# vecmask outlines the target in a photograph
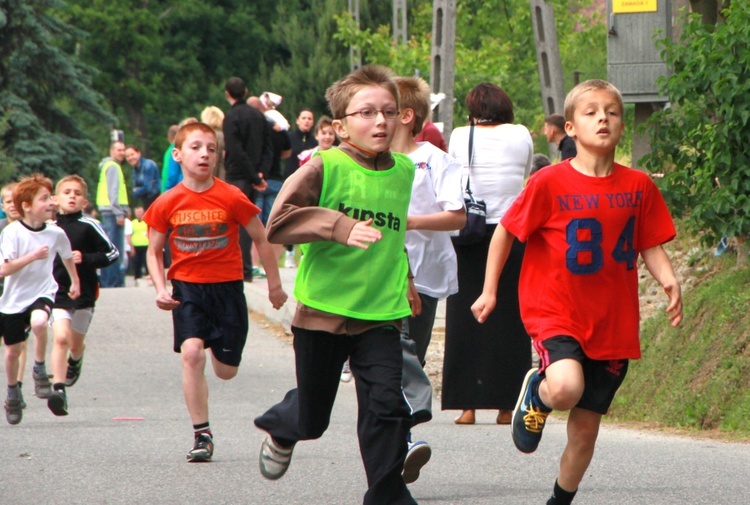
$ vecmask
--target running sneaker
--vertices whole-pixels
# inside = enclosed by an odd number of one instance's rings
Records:
[[[292,251],[286,251],[285,266],[285,268],[296,268],[296,264],[295,257],[293,249]]]
[[[23,411],[19,399],[6,399],[5,403],[6,417],[8,423],[12,425],[16,425],[20,423],[22,419],[23,415]]]
[[[537,448],[542,436],[542,432],[545,425],[546,419],[551,410],[544,407],[540,407],[534,404],[532,397],[532,392],[535,385],[542,380],[537,368],[532,368],[526,375],[524,379],[518,401],[514,410],[512,420],[512,436],[514,444],[521,452],[528,453],[534,452]]]
[[[210,462],[212,458],[214,448],[214,444],[211,436],[206,433],[200,433],[195,438],[193,447],[187,455],[188,462]]]
[[[341,382],[347,383],[351,381],[353,376],[350,368],[350,364],[349,359],[347,359],[344,364],[342,369],[341,376],[340,378]]]
[[[414,482],[419,478],[421,468],[427,464],[431,457],[431,447],[426,441],[418,441],[413,443],[408,442],[408,451],[404,463],[402,474],[405,483],[410,484]]]
[[[52,386],[49,377],[46,373],[38,374],[35,370],[32,375],[35,385],[35,393],[38,398],[42,399],[46,399],[50,397],[52,390]]]
[[[291,461],[294,445],[285,449],[277,444],[269,434],[262,442],[259,460],[260,473],[267,479],[274,480],[281,478],[287,471]]]
[[[51,410],[54,415],[59,416],[68,416],[68,410],[66,393],[62,390],[53,390],[47,401],[48,408]]]
[[[77,382],[80,377],[82,368],[83,356],[77,361],[72,360],[72,356],[68,358],[68,369],[66,375],[65,383],[66,387],[71,387]]]

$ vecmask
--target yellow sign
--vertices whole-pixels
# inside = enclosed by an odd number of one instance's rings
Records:
[[[613,9],[613,13],[630,13],[653,12],[657,12],[657,0],[612,0]]]

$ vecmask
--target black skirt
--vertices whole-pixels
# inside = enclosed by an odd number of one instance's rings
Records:
[[[442,391],[442,410],[462,409],[514,409],[524,376],[531,366],[531,342],[521,320],[519,307],[518,284],[525,245],[515,240],[499,281],[497,306],[484,323],[480,324],[473,317],[470,307],[482,293],[489,245],[495,226],[491,226],[482,243],[469,246],[455,246],[458,263],[459,292],[448,298],[446,308],[446,326]]]

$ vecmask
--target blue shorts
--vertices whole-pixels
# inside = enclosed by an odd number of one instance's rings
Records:
[[[210,348],[218,362],[231,366],[239,366],[248,333],[248,309],[244,292],[244,285],[242,281],[203,284],[181,281],[172,279],[173,290],[172,297],[181,303],[172,311],[174,332],[174,351],[179,353],[183,342],[190,338],[202,338],[205,348]]]
[[[52,309],[53,301],[47,298],[40,297],[22,312],[13,314],[0,314],[0,332],[6,345],[8,346],[17,344],[27,340],[31,321],[31,313],[35,310],[43,310],[49,315]]]
[[[612,360],[593,360],[585,355],[579,342],[571,336],[558,336],[539,342],[535,342],[534,346],[540,357],[540,372],[543,376],[547,366],[562,359],[573,359],[582,364],[585,385],[583,393],[576,407],[592,411],[603,415],[607,413],[617,391],[621,385],[627,373],[629,363],[628,359]]]

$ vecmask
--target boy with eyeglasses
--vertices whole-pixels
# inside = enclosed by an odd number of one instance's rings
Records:
[[[364,505],[415,504],[401,474],[407,450],[407,435],[414,421],[401,389],[402,363],[400,332],[402,318],[419,311],[419,298],[411,280],[404,244],[414,165],[407,156],[390,151],[399,112],[398,91],[388,68],[368,65],[336,82],[326,91],[334,128],[342,142],[337,148],[319,152],[286,181],[272,209],[267,234],[270,242],[306,245],[295,283],[295,297],[299,301],[292,323],[296,361],[297,388],[288,392],[283,400],[254,421],[257,426],[268,433],[262,444],[259,463],[262,476],[277,480],[287,471],[296,442],[319,438],[328,427],[343,363],[349,357],[357,391],[359,410],[357,430],[368,483]]]

